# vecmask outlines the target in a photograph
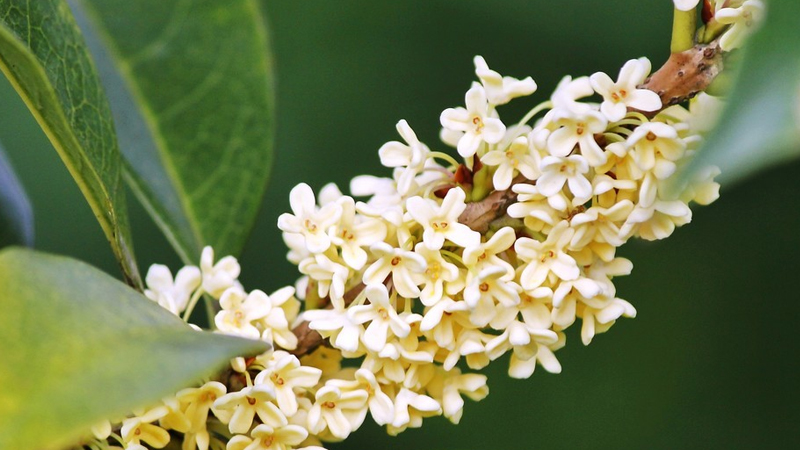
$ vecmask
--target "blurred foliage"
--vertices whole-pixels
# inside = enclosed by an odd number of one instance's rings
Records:
[[[567,347],[558,353],[565,371],[559,376],[538,371],[530,380],[509,380],[502,359],[488,368],[491,395],[479,404],[468,402],[461,425],[454,427],[441,418],[427,420],[424,427],[391,438],[375,426],[365,426],[336,449],[383,448],[479,449],[512,447],[558,449],[792,448],[800,444],[796,424],[800,422],[800,389],[794,380],[800,341],[792,331],[800,314],[799,298],[790,278],[796,269],[794,250],[800,247],[800,213],[790,207],[800,185],[797,162],[784,164],[723,192],[720,200],[709,207],[695,209],[694,222],[663,243],[630,243],[621,252],[635,263],[633,275],[618,280],[618,294],[638,307],[637,319],[624,320],[585,349],[576,334],[569,334]],[[383,142],[395,139],[394,123],[405,117],[424,142],[436,143],[441,110],[460,104],[473,76],[472,55],[482,54],[494,70],[513,76],[532,75],[541,88],[531,99],[499,111],[504,118],[515,117],[548,95],[562,75],[587,75],[600,70],[614,75],[626,60],[647,55],[657,68],[668,56],[672,3],[625,0],[586,2],[582,0],[543,1],[412,0],[396,2],[306,0],[299,2],[262,0],[271,23],[278,84],[276,166],[256,226],[242,256],[244,286],[269,291],[295,280],[298,272],[285,259],[285,248],[275,224],[279,214],[288,210],[288,191],[303,180],[317,189],[331,180],[346,190],[350,177],[364,173],[389,175],[378,163],[377,149]],[[0,88],[2,117],[0,135],[36,209],[37,248],[77,257],[116,274],[115,262],[91,213],[21,102],[5,83]],[[142,270],[155,261],[177,269],[181,262],[139,205],[131,205],[131,220]]]
[[[0,145],[0,248],[11,245],[34,246],[34,221],[32,209],[28,198],[6,156],[4,149]]]
[[[797,18],[800,14],[800,1],[773,1],[768,4],[767,15],[760,29],[749,39],[747,47],[742,49],[743,55],[734,55],[740,67],[735,76],[736,82],[731,88],[726,101],[727,105],[719,124],[709,136],[702,153],[694,161],[694,166],[699,168],[712,163],[723,170],[719,181],[732,182],[750,176],[756,172],[783,162],[795,159],[800,155],[800,51],[793,51],[799,34],[797,30]]]
[[[56,0],[43,0],[33,3],[16,0],[0,0],[0,68],[5,76],[11,82],[47,135],[85,197],[101,226],[128,283],[133,286],[142,285],[133,251],[122,177],[122,165],[113,122],[106,96],[80,31],[66,3]]]
[[[4,349],[0,375],[0,385],[7,387],[0,402],[0,449],[56,449],[84,437],[90,428],[102,420],[121,416],[133,409],[171,394],[204,377],[210,377],[237,355],[262,353],[270,347],[263,342],[197,331],[141,294],[94,268],[68,258],[13,248],[0,252],[0,296],[3,302],[3,313],[0,317],[0,343],[16,343]]]
[[[258,3],[254,0],[173,3],[160,0],[74,0],[69,3],[76,12],[110,98],[122,151],[126,162],[126,177],[137,196],[157,218],[162,229],[187,263],[198,259],[203,246],[212,245],[217,253],[239,255],[258,212],[272,162],[274,90],[272,80],[272,63],[265,25]]]

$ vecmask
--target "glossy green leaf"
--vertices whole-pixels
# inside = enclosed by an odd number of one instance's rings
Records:
[[[761,28],[750,39],[742,50],[741,69],[728,97],[727,104],[719,123],[708,139],[692,166],[698,168],[711,164],[719,166],[722,170],[721,181],[732,182],[744,178],[783,161],[800,156],[800,55],[798,18],[800,14],[800,2],[788,0],[774,0],[767,3],[767,16]]]
[[[121,177],[121,163],[111,115],[107,101],[80,32],[66,3],[59,0],[0,0],[0,68],[20,95],[54,146],[85,196],[107,237],[129,283],[137,286],[141,284],[133,253],[127,218],[124,189]]]
[[[137,407],[145,406],[211,375],[234,356],[267,351],[266,343],[196,331],[142,295],[98,270],[78,261],[27,250],[11,248],[0,253],[0,347],[3,353],[0,374],[0,449],[29,450],[58,447],[78,438],[94,424],[105,418],[118,417]]]
[[[264,192],[272,159],[273,111],[274,101],[270,53],[265,22],[256,0],[70,0],[79,18],[85,13],[85,30],[111,99],[122,151],[128,163],[128,179],[134,191],[184,260],[196,263],[203,245],[212,245],[219,254],[239,254],[252,226]]]
[[[33,212],[27,196],[21,184],[15,174],[8,160],[2,147],[0,145],[0,248],[10,245],[21,245],[32,246],[34,239],[34,227]]]

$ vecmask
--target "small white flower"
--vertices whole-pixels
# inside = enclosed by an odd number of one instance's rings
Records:
[[[387,227],[381,220],[356,215],[355,202],[351,197],[343,196],[338,201],[342,212],[339,222],[330,228],[330,237],[332,242],[341,249],[341,256],[345,263],[355,270],[359,270],[366,264],[368,257],[367,253],[363,248],[383,240],[387,233]]]
[[[274,352],[272,363],[255,377],[254,384],[267,386],[274,391],[277,403],[282,412],[288,417],[294,415],[298,409],[296,389],[309,389],[314,387],[319,381],[322,374],[321,370],[313,367],[301,366],[300,362],[296,356],[282,351]]]
[[[637,127],[626,140],[626,145],[632,149],[633,160],[642,171],[652,171],[656,178],[664,179],[672,175],[676,169],[676,161],[683,157],[686,149],[686,143],[679,137],[676,128],[665,123],[653,122],[648,122]]]
[[[224,292],[219,302],[222,309],[215,315],[215,324],[220,332],[256,339],[260,337],[261,333],[253,322],[266,316],[272,308],[269,298],[263,291],[255,290],[248,295],[236,288],[231,288]]]
[[[570,203],[563,191],[559,191],[555,194],[548,197],[541,194],[537,186],[522,183],[512,186],[512,190],[518,194],[517,201],[509,207],[507,212],[510,217],[519,218],[524,218],[525,225],[533,231],[546,233],[557,223],[562,220],[566,219]]]
[[[214,252],[211,246],[207,246],[202,250],[200,267],[202,274],[202,289],[213,297],[218,299],[225,290],[236,285],[241,269],[239,264],[236,258],[232,256],[225,256],[214,265]]]
[[[646,240],[659,240],[670,236],[676,227],[691,222],[692,212],[686,204],[680,201],[670,201],[656,200],[650,207],[637,206],[631,213],[628,219],[620,230],[620,235],[626,238],[633,235],[637,235]]]
[[[299,301],[294,298],[295,287],[287,286],[276,291],[267,297],[270,308],[267,314],[256,322],[256,325],[263,330],[261,338],[268,342],[273,342],[284,349],[291,350],[295,349],[297,345],[297,338],[290,328],[291,323],[296,316],[299,310]]]
[[[202,278],[200,269],[194,266],[186,266],[179,270],[175,277],[174,281],[170,271],[165,265],[154,264],[149,269],[145,280],[148,288],[144,293],[146,296],[174,314],[178,315],[185,309],[190,298],[194,291],[200,286]]]
[[[466,356],[468,366],[475,369],[479,369],[485,366],[489,361],[485,351],[485,344],[494,336],[484,333],[473,326],[470,328],[462,328],[456,335],[455,344],[447,348],[442,352],[445,356],[442,366],[445,370],[451,370],[459,361],[462,356]]]
[[[424,168],[430,152],[429,148],[418,140],[417,136],[405,120],[401,120],[396,127],[398,132],[407,144],[396,141],[392,141],[385,144],[378,151],[382,165],[394,168],[403,168],[397,182],[397,190],[402,195],[406,195],[410,190],[416,175],[421,172]]]
[[[630,200],[624,200],[615,204],[610,208],[605,208],[598,206],[594,206],[582,213],[576,214],[569,223],[575,232],[571,242],[571,247],[578,249],[583,248],[593,241],[610,244],[615,247],[621,246],[624,242],[619,235],[619,225],[625,222],[634,206]]]
[[[537,85],[531,77],[527,77],[521,80],[509,76],[504,77],[489,68],[484,58],[480,56],[475,56],[473,61],[476,69],[476,74],[481,81],[486,93],[487,98],[490,104],[495,105],[500,105],[508,103],[513,98],[530,95],[536,91]]]
[[[418,243],[415,247],[415,252],[424,258],[426,262],[426,267],[425,272],[416,276],[416,284],[424,286],[421,292],[419,298],[423,305],[430,306],[440,301],[445,294],[445,282],[448,283],[448,290],[452,290],[459,278],[459,271],[456,265],[446,261],[439,250],[431,250],[422,243]]]
[[[552,156],[563,157],[571,154],[577,145],[580,149],[581,153],[591,166],[600,166],[606,162],[607,157],[594,138],[594,134],[601,133],[606,130],[607,122],[605,117],[597,111],[590,110],[579,114],[567,113],[562,109],[553,114],[552,119],[555,125],[560,126],[560,128],[552,132],[547,141],[547,148]]]
[[[169,407],[162,405],[146,411],[142,411],[131,418],[123,420],[120,435],[127,448],[128,445],[141,445],[142,441],[156,448],[163,448],[170,440],[169,433],[161,427],[152,423],[166,416],[169,412]]]
[[[420,330],[424,332],[433,332],[430,333],[437,344],[443,348],[451,347],[455,340],[456,330],[465,327],[474,327],[469,319],[470,309],[466,302],[462,301],[457,301],[445,296],[442,300],[432,307],[427,308],[424,316],[420,324]]]
[[[624,118],[628,107],[644,111],[655,111],[662,106],[660,98],[655,92],[645,89],[640,89],[636,87],[644,82],[651,70],[651,62],[645,57],[634,60],[629,60],[621,69],[615,83],[608,75],[602,72],[595,73],[590,77],[591,83],[595,91],[602,96],[604,100],[599,108],[609,121],[616,122]]]
[[[607,331],[619,317],[635,318],[636,314],[636,309],[629,303],[623,299],[615,298],[608,300],[603,300],[600,305],[587,305],[582,314],[582,321],[581,338],[584,345],[589,345],[595,335]]]
[[[308,436],[308,431],[301,426],[295,425],[286,425],[275,427],[265,424],[260,424],[253,429],[249,437],[242,435],[233,436],[227,444],[226,450],[287,450],[295,448],[303,442]]]
[[[185,415],[190,424],[190,430],[197,432],[205,430],[209,412],[214,402],[218,398],[226,394],[227,390],[226,386],[221,383],[215,381],[211,381],[198,388],[188,388],[177,392],[176,397],[179,400]]]
[[[530,145],[526,136],[520,136],[514,140],[508,148],[503,151],[497,150],[491,151],[487,153],[481,158],[481,162],[488,166],[497,166],[493,178],[493,185],[496,190],[504,190],[509,188],[515,175],[521,172],[528,180],[535,180],[539,175],[539,164],[542,157],[537,150]]]
[[[392,421],[394,417],[394,407],[391,398],[383,391],[374,374],[370,371],[364,368],[359,368],[354,375],[354,380],[348,381],[337,379],[330,380],[327,384],[331,386],[335,386],[344,391],[362,390],[368,394],[368,408],[373,418],[378,425],[383,425]]]
[[[402,222],[403,209],[402,208],[402,196],[398,193],[395,181],[390,178],[383,178],[366,175],[362,175],[352,178],[350,185],[350,190],[354,196],[361,197],[366,196],[370,197],[367,203],[358,202],[356,206],[358,212],[373,217],[380,218],[396,226]]]
[[[449,108],[443,111],[440,117],[441,125],[446,129],[464,132],[457,144],[458,153],[463,157],[467,158],[475,154],[482,143],[494,144],[499,142],[503,139],[505,132],[505,125],[498,119],[491,116],[484,89],[478,85],[468,91],[465,97],[466,109],[462,107],[454,108]]]
[[[578,303],[585,304],[591,299],[603,295],[604,291],[604,286],[599,282],[590,278],[581,277],[575,280],[561,282],[553,294],[552,303],[553,309],[551,315],[553,323],[564,329],[570,326],[574,323],[576,316]]]
[[[487,378],[485,375],[473,374],[462,374],[460,370],[456,368],[449,373],[439,369],[433,379],[426,388],[434,398],[440,399],[442,406],[444,416],[454,424],[459,423],[463,413],[464,401],[461,395],[464,395],[474,401],[480,401],[488,395],[489,391],[487,384]]]
[[[611,279],[617,276],[621,276],[630,275],[634,266],[631,261],[625,258],[616,257],[609,260],[598,260],[593,262],[586,268],[585,273],[586,277],[598,283],[602,288],[602,295],[606,297],[614,297],[616,294],[616,289]],[[592,297],[587,293],[586,297]]]
[[[470,320],[476,325],[482,327],[486,325],[493,319],[496,312],[495,306],[499,303],[502,308],[510,308],[520,303],[519,293],[523,290],[515,282],[505,279],[506,273],[504,267],[489,267],[484,269],[479,273],[471,276],[463,295],[465,301],[473,311]]]
[[[327,428],[332,435],[340,439],[344,439],[354,430],[344,413],[349,410],[360,410],[367,404],[368,394],[363,390],[344,392],[335,387],[326,385],[319,389],[315,395],[316,401],[308,413],[308,430],[315,434],[319,434]]]
[[[431,397],[417,393],[405,388],[401,388],[394,400],[395,406],[395,415],[393,420],[390,425],[395,428],[416,427],[420,426],[423,417],[441,414],[442,410],[440,404]]]
[[[417,298],[420,294],[415,275],[422,274],[426,268],[426,264],[424,258],[414,252],[392,247],[385,243],[379,242],[371,247],[371,252],[379,258],[365,270],[362,280],[365,285],[373,285],[382,284],[388,275],[392,275],[393,284],[399,294],[406,298]]]
[[[560,194],[565,184],[574,197],[572,204],[576,206],[586,202],[592,197],[592,187],[586,175],[589,171],[589,164],[582,155],[571,155],[566,157],[547,156],[542,161],[540,166],[542,174],[537,181],[536,187],[542,195],[549,198]]]
[[[561,279],[567,281],[577,279],[580,274],[580,270],[574,258],[568,255],[565,250],[571,239],[574,232],[566,221],[562,221],[553,228],[545,241],[541,242],[528,238],[519,238],[516,242],[514,247],[518,255],[527,262],[520,278],[522,288],[527,292],[531,292],[542,284],[551,272]]]
[[[364,329],[361,325],[354,322],[351,316],[343,306],[340,307],[334,306],[334,309],[314,310],[305,311],[302,315],[303,319],[308,321],[310,329],[318,331],[323,337],[328,338],[332,346],[340,350],[351,353],[355,353],[359,347],[360,336],[364,333]]]
[[[514,268],[506,261],[497,256],[502,253],[511,248],[516,240],[516,233],[512,227],[504,227],[499,230],[487,241],[476,246],[465,248],[463,252],[462,259],[465,266],[476,274],[486,268],[495,267],[499,267],[505,270],[504,279],[514,279]]]
[[[290,193],[290,204],[293,214],[285,213],[278,218],[278,226],[283,232],[301,234],[305,239],[308,251],[314,254],[323,252],[330,247],[331,242],[327,232],[328,228],[337,222],[341,214],[341,207],[336,203],[329,203],[317,209],[314,193],[307,184],[301,183],[294,187]]]
[[[493,360],[506,353],[509,349],[513,351],[508,375],[514,378],[528,378],[534,371],[539,353],[546,354],[542,349],[557,342],[559,336],[554,331],[547,329],[532,329],[521,322],[513,320],[506,328],[502,334],[493,338],[486,346],[487,355]],[[555,366],[548,365],[544,368],[549,371],[548,367],[555,368]],[[560,364],[556,369],[560,372]]]
[[[417,197],[407,199],[407,209],[412,218],[424,227],[423,240],[426,246],[433,251],[441,249],[446,239],[461,247],[476,246],[480,241],[480,234],[467,226],[458,222],[459,215],[466,209],[465,200],[467,196],[459,186],[449,189],[440,206],[433,200]]]
[[[715,15],[715,19],[720,23],[730,25],[730,28],[724,33],[720,39],[720,49],[728,51],[741,47],[745,40],[749,35],[761,22],[764,13],[765,5],[761,0],[746,0],[742,5],[737,8],[723,8],[718,10]]]
[[[275,397],[273,388],[264,384],[246,387],[239,391],[226,394],[214,401],[213,407],[218,410],[233,413],[227,418],[230,432],[243,434],[249,431],[256,415],[264,423],[274,427],[285,426],[288,422],[286,417],[272,401]]]
[[[335,202],[344,196],[344,195],[335,183],[327,183],[320,189],[319,194],[317,198],[318,204],[323,205]]]
[[[683,190],[680,198],[686,203],[693,201],[701,205],[707,205],[719,198],[719,191],[720,187],[719,183],[715,182],[713,179],[721,173],[720,169],[715,166],[710,166],[697,171],[696,175],[690,180],[688,180],[687,185]]]
[[[577,100],[590,96],[594,93],[589,77],[581,77],[574,79],[570,76],[565,76],[559,83],[551,96],[554,107],[551,113],[557,113],[561,115],[570,114],[584,114],[591,110],[591,106],[584,103],[577,102]]]
[[[326,256],[321,254],[317,254],[312,258],[308,258],[299,264],[298,269],[312,279],[318,281],[318,293],[320,297],[324,297],[330,294],[331,301],[335,305],[344,303],[343,297],[345,292],[345,284],[350,276],[350,271],[347,267],[332,260]]]
[[[351,306],[348,311],[354,322],[360,324],[370,322],[361,338],[366,348],[374,352],[380,352],[386,344],[390,331],[396,336],[401,338],[407,336],[410,331],[409,325],[401,319],[390,301],[387,288],[382,284],[371,284],[366,286],[365,291],[366,296],[370,303],[366,305]]]

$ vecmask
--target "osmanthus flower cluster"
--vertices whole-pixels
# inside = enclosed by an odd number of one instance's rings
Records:
[[[291,212],[281,215],[278,225],[289,248],[288,257],[303,275],[296,285],[268,294],[259,290],[248,291],[237,281],[241,267],[232,256],[215,261],[212,249],[204,249],[199,267],[184,267],[174,277],[166,266],[152,266],[147,276],[147,296],[175,314],[189,315],[202,295],[213,299],[215,332],[265,340],[275,349],[254,358],[234,358],[228,372],[119,420],[100,424],[93,430],[95,448],[161,448],[179,435],[184,449],[277,450],[318,448],[323,442],[343,440],[369,417],[393,435],[420,425],[425,417],[441,415],[458,424],[467,398],[481,401],[488,393],[487,376],[473,372],[510,353],[508,372],[514,378],[529,378],[538,366],[553,374],[562,371],[555,352],[566,344],[565,330],[575,325],[585,346],[623,317],[635,317],[635,307],[618,296],[613,278],[630,274],[633,263],[617,255],[617,249],[632,238],[663,239],[691,220],[690,203],[707,204],[718,198],[717,169],[708,167],[698,178],[678,184],[675,173],[693,157],[719,101],[702,93],[689,105],[664,108],[657,93],[639,87],[652,69],[646,57],[626,62],[615,79],[603,73],[562,80],[550,97],[516,123],[502,120],[498,108],[516,98],[532,95],[538,88],[531,78],[517,79],[498,74],[479,56],[474,59],[477,79],[465,94],[465,104],[441,112],[442,138],[462,159],[423,143],[405,120],[396,125],[401,139],[384,144],[378,152],[382,164],[392,170],[391,177],[360,176],[351,181],[350,196],[329,184],[316,195],[306,183],[293,188],[290,197]],[[306,342],[316,331],[325,341],[323,346]]]

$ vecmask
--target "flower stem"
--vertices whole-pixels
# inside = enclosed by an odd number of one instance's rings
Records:
[[[433,152],[430,152],[429,156],[434,158],[443,160],[452,165],[452,167],[458,167],[459,163],[451,156],[450,155],[443,152],[435,151],[431,151]]]
[[[214,331],[212,330],[216,330],[216,327],[214,319],[216,312],[214,307],[213,300],[210,296],[204,296],[203,300],[204,302],[208,323],[208,329]]]
[[[694,9],[687,11],[681,11],[676,8],[674,10],[671,44],[671,53],[679,53],[694,47],[694,36],[696,31],[697,11]]]
[[[540,112],[545,109],[552,108],[552,102],[548,100],[539,104],[532,109],[518,122],[517,126],[518,128],[524,125]]]
[[[183,315],[183,321],[188,323],[189,318],[199,299],[204,292],[202,288],[198,288],[195,292],[191,298]],[[208,320],[211,321],[211,318]]]

